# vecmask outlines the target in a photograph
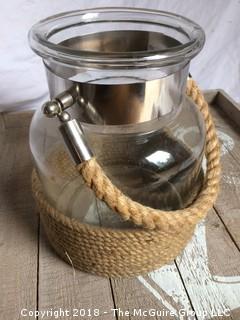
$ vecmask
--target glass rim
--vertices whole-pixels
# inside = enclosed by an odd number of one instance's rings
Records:
[[[64,64],[75,66],[89,65],[95,67],[126,67],[134,68],[147,66],[158,67],[177,64],[187,60],[190,61],[203,47],[205,40],[205,34],[203,30],[198,24],[183,16],[165,11],[139,8],[117,7],[100,7],[98,8],[70,11],[51,16],[33,25],[28,34],[30,46],[33,50],[44,59],[50,58]],[[84,21],[87,23],[97,23],[95,18],[97,13],[104,14],[131,13],[133,20],[121,19],[121,22],[135,22],[134,15],[136,19],[137,14],[146,14],[148,20],[138,19],[137,22],[144,24],[153,24],[150,16],[159,18],[159,21],[153,23],[160,26],[163,25],[161,18],[169,19],[168,23],[164,22],[164,26],[170,28],[176,28],[172,20],[181,28],[181,31],[190,39],[185,43],[164,49],[159,49],[139,51],[119,52],[107,52],[84,50],[78,50],[59,44],[53,43],[49,38],[53,34],[59,32],[68,26],[61,27],[61,22],[68,18],[79,17],[77,25],[84,16],[88,15],[89,19]],[[118,22],[119,20],[104,19],[104,22]],[[75,26],[70,23],[68,27]],[[189,30],[191,27],[191,33]]]

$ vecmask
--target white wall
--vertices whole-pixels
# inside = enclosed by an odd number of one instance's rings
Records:
[[[191,68],[192,75],[204,89],[223,88],[236,100],[240,102],[240,0],[126,0],[116,0],[112,1],[104,0],[50,0],[1,0],[0,15],[0,110],[11,110],[23,108],[37,108],[47,97],[47,88],[43,66],[40,60],[29,48],[27,40],[27,33],[32,24],[43,18],[59,12],[101,6],[121,6],[154,8],[173,12],[184,15],[200,24],[205,30],[207,39],[205,47],[192,63]]]

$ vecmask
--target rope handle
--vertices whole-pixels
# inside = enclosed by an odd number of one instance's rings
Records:
[[[174,226],[178,225],[178,228],[185,223],[192,225],[197,223],[206,216],[207,212],[213,205],[216,199],[218,193],[220,178],[220,160],[219,143],[212,117],[209,112],[208,104],[199,88],[194,80],[188,79],[186,93],[196,104],[199,108],[204,118],[206,129],[206,139],[205,154],[207,162],[207,167],[205,179],[203,186],[197,197],[191,205],[183,209],[171,211],[164,211],[145,206],[131,199],[123,193],[112,183],[98,163],[95,157],[77,165],[77,169],[82,176],[87,186],[93,190],[97,198],[103,201],[114,211],[120,215],[123,220],[130,220],[136,225],[149,229],[174,230]]]

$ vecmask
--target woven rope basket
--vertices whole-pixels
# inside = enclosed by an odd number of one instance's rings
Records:
[[[52,246],[63,259],[78,269],[95,274],[114,277],[143,274],[158,268],[176,258],[184,248],[192,236],[197,223],[204,218],[216,199],[219,187],[220,167],[219,144],[212,118],[208,109],[208,105],[196,84],[193,80],[189,80],[186,93],[198,106],[204,118],[206,127],[206,139],[205,154],[207,161],[207,169],[203,186],[193,203],[184,209],[172,211],[159,210],[147,207],[130,199],[114,186],[104,173],[102,169],[94,158],[81,164],[76,168],[82,176],[87,186],[95,192],[96,197],[103,201],[125,220],[129,220],[142,228],[120,230],[87,225],[68,217],[51,206],[45,197],[39,178],[34,169],[32,177],[32,186],[34,195],[46,233]]]

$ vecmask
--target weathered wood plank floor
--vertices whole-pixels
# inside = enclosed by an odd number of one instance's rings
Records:
[[[145,276],[128,279],[108,279],[86,274],[76,270],[58,258],[46,241],[31,195],[30,178],[32,163],[28,145],[28,134],[29,124],[32,114],[29,112],[0,114],[0,308],[0,320],[25,319],[34,319],[30,312],[37,310],[50,313],[38,319],[54,319],[53,311],[69,310],[69,314],[60,314],[58,319],[180,319],[240,319],[240,138],[240,128],[222,112],[215,101],[211,108],[222,144],[221,152],[223,172],[221,184],[221,192],[217,202],[205,221],[198,226],[192,240],[182,254],[171,264]],[[152,309],[161,311],[163,315],[145,316],[133,312],[139,309],[143,311]],[[80,317],[84,311],[76,317],[77,311],[73,309],[85,309],[85,316]],[[112,311],[120,307],[118,314]],[[180,316],[184,312],[189,314]],[[125,316],[121,311],[126,312]]]

